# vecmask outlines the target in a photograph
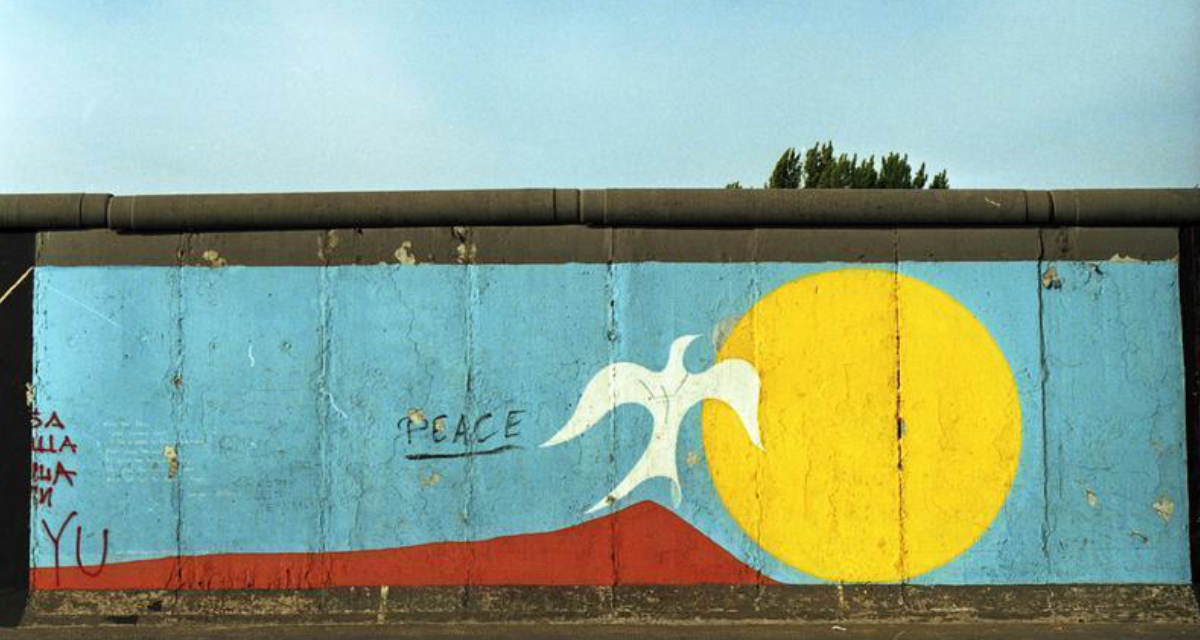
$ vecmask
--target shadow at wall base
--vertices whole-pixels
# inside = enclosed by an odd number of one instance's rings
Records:
[[[358,587],[321,590],[191,591],[51,591],[30,593],[19,623],[26,625],[225,623],[336,623],[572,621],[611,622],[642,622],[694,620],[835,622],[852,621],[972,622],[977,621],[1084,622],[1200,622],[1196,599],[1190,585],[1044,585],[1010,586],[817,585],[813,586],[754,585],[636,586],[608,587]]]

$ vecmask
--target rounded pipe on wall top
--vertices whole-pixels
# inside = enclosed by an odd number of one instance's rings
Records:
[[[610,189],[599,192],[585,192],[581,208],[581,221],[586,224],[609,226],[694,226],[717,227],[755,226],[850,226],[951,225],[962,224],[992,226],[1028,224],[1025,193],[1019,190],[941,190],[937,191],[805,189],[797,190],[769,189],[738,190],[718,189]]]
[[[108,227],[134,231],[412,226],[556,224],[576,222],[556,217],[554,189],[522,189],[515,190],[429,191],[249,194],[114,197],[109,208]]]
[[[427,226],[567,225],[685,227],[1019,226],[1026,225],[1114,226],[1182,226],[1200,224],[1200,189],[1119,189],[1038,191],[1014,190],[894,190],[544,189],[302,193],[118,196],[85,193],[0,195],[0,229],[108,228],[128,232]]]
[[[1055,224],[1069,226],[1186,226],[1200,223],[1200,189],[1103,189],[1050,191]]]
[[[757,226],[991,226],[1050,225],[1096,226],[1181,226],[1200,223],[1200,189],[1127,189],[1036,191],[1014,190],[858,190],[810,189],[796,190],[655,189],[612,189],[581,191],[580,220],[586,224],[602,226],[691,226],[718,227]]]
[[[63,193],[59,194],[24,194],[0,195],[0,229],[63,229],[104,227],[108,225],[107,218],[108,201],[113,197],[108,194]]]

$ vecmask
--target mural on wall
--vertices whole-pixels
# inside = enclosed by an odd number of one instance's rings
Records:
[[[33,523],[31,578],[36,589],[187,588],[310,588],[350,585],[808,583],[1022,584],[1052,582],[1188,582],[1178,279],[1174,263],[1058,263],[1053,288],[1044,282],[1045,265],[1027,262],[956,263],[846,264],[616,264],[300,267],[40,267],[35,274],[35,389],[37,405],[72,417],[71,491],[54,495],[54,508],[38,500],[38,469],[53,469],[58,457],[34,448]],[[68,538],[83,553],[60,554]]]
[[[622,499],[644,482],[653,478],[663,478],[669,480],[674,505],[678,507],[682,497],[676,462],[679,432],[688,410],[706,398],[718,399],[734,410],[750,441],[758,448],[762,448],[758,424],[758,411],[761,382],[753,364],[741,359],[724,360],[701,374],[691,374],[684,368],[683,359],[688,346],[700,336],[682,336],[672,343],[667,364],[662,371],[655,372],[633,363],[616,363],[599,370],[587,385],[576,409],[568,423],[542,446],[552,446],[574,439],[601,422],[604,416],[624,404],[638,404],[649,412],[652,422],[650,440],[645,451],[629,473],[605,498],[588,509],[586,513],[593,513]]]

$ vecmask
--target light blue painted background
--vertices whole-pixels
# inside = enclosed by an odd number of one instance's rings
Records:
[[[110,562],[187,554],[364,549],[552,530],[573,524],[631,468],[650,435],[650,419],[637,407],[622,407],[582,438],[548,450],[536,447],[567,420],[584,385],[598,369],[617,359],[661,368],[673,338],[690,333],[704,335],[687,354],[689,369],[702,370],[714,360],[713,331],[723,319],[740,316],[763,294],[802,275],[853,265],[821,264],[616,264],[612,265],[288,267],[39,267],[35,279],[35,383],[39,409],[59,411],[79,445],[77,486],[56,492],[54,509],[34,509],[33,566],[53,566],[53,548],[37,524],[44,516],[52,527],[74,509],[84,530],[84,549],[98,549],[100,529],[111,529]],[[1021,465],[1008,502],[982,539],[959,558],[914,580],[926,583],[1188,582],[1182,359],[1175,263],[1061,263],[1062,289],[1041,290],[1037,262],[985,263],[902,263],[898,269],[947,291],[984,322],[1006,355],[1017,382],[1024,419]],[[519,451],[472,459],[413,461],[397,421],[412,407],[434,415],[478,414],[523,410]],[[676,512],[732,553],[777,580],[807,584],[818,580],[781,565],[750,542],[725,513],[703,464],[684,465],[687,452],[703,453],[697,407],[685,422],[679,452],[684,499]],[[651,481],[618,507],[644,498],[672,506],[666,481]],[[169,480],[163,446],[179,447],[180,477]],[[1164,520],[1152,506],[1163,497],[1174,503],[1174,515]]]

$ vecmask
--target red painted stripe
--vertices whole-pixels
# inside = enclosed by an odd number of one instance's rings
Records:
[[[33,589],[175,589],[198,590],[225,589],[306,589],[349,586],[492,585],[725,584],[750,584],[771,581],[753,570],[670,511],[654,503],[641,502],[614,514],[553,532],[508,536],[484,541],[435,543],[394,549],[315,553],[218,554],[126,562],[97,567],[36,568],[30,571]]]

